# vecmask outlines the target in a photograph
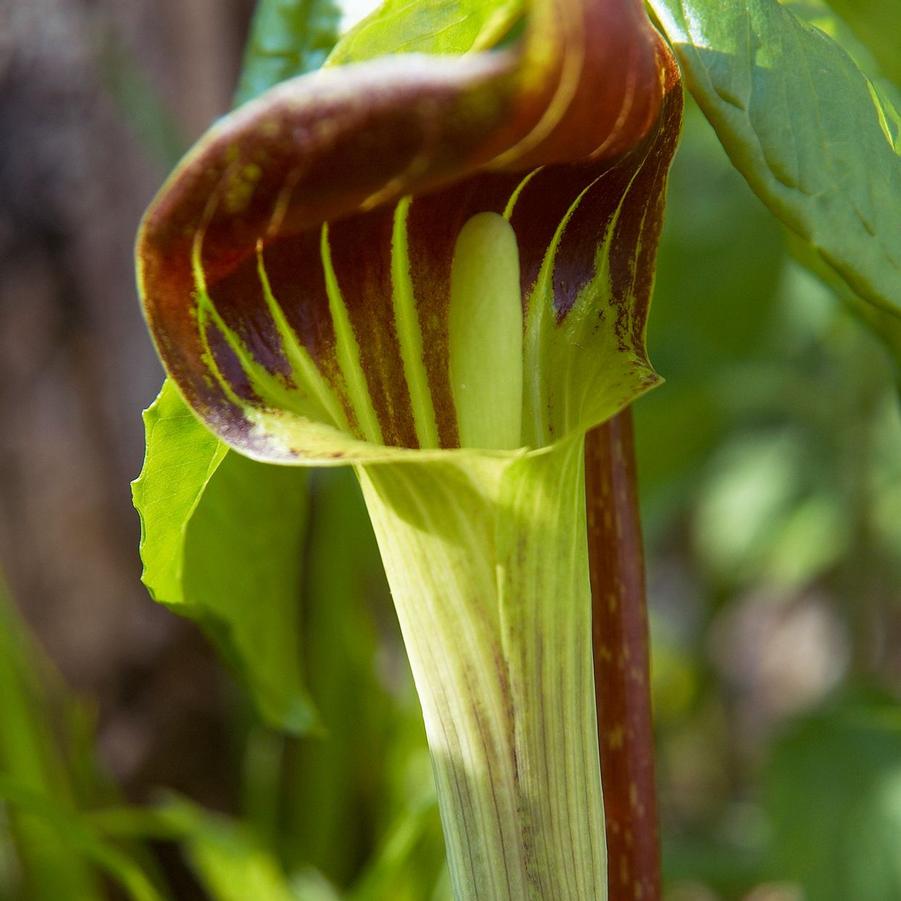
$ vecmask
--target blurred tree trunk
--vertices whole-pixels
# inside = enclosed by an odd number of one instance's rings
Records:
[[[227,799],[226,774],[210,768],[209,743],[219,740],[222,727],[216,672],[211,653],[193,628],[151,603],[139,581],[138,521],[131,507],[129,483],[139,470],[144,446],[140,412],[156,394],[162,375],[142,321],[134,287],[132,244],[139,216],[173,160],[159,148],[179,149],[229,106],[252,2],[213,0],[96,0],[0,0],[0,423],[0,563],[18,603],[72,687],[98,699],[102,749],[115,774],[136,794],[163,780],[215,805]]]

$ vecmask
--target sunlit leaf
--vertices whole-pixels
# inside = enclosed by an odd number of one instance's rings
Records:
[[[898,151],[898,116],[886,95],[880,94],[843,49],[821,31],[803,23],[775,0],[743,0],[725,5],[715,0],[650,0],[682,64],[688,86],[714,127],[733,162],[776,216],[801,237],[850,288],[875,308],[877,317],[901,316],[901,172]]]
[[[146,411],[147,455],[142,473],[134,485],[134,501],[144,524],[141,553],[144,564],[143,579],[155,599],[200,622],[243,677],[263,715],[275,725],[297,732],[311,727],[315,718],[300,673],[298,613],[306,516],[306,480],[302,472],[259,464],[231,452],[203,427],[184,404],[173,384],[167,382],[155,403]]]
[[[882,43],[867,40],[865,35],[871,35],[880,13],[884,16],[891,1],[881,10],[882,0],[866,0],[854,4],[854,11],[846,0],[779,0],[782,4],[803,22],[813,25],[841,45],[851,56],[863,72],[877,87],[880,92],[887,94],[893,108],[898,111],[901,101],[901,80],[894,75],[897,71],[897,60],[888,61],[885,54],[878,53],[880,46],[885,50],[885,38],[892,35],[882,36]],[[870,6],[873,15],[866,10],[865,6]],[[863,24],[866,18],[866,25],[862,28],[854,27]],[[883,65],[889,61],[892,65]]]
[[[471,50],[492,47],[507,34],[523,13],[523,0],[506,0],[496,3],[487,3],[482,0],[440,0],[424,3],[419,0],[388,0],[340,39],[329,59],[330,65],[362,61],[393,53],[461,54]]]

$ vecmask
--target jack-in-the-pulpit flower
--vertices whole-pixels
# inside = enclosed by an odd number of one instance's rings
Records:
[[[681,91],[677,70],[638,0],[532,0],[521,40],[506,49],[449,56],[400,55],[328,69],[280,85],[216,124],[180,164],[146,213],[137,242],[138,275],[146,316],[164,365],[195,413],[226,442],[246,455],[281,464],[355,464],[375,528],[424,712],[455,893],[459,899],[605,899],[604,825],[594,705],[582,447],[585,431],[614,414],[658,381],[644,354],[644,332],[667,173],[681,122]]]

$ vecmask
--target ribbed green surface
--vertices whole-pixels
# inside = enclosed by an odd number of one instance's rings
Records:
[[[394,598],[423,709],[438,789],[455,897],[461,901],[519,901],[523,899],[598,900],[606,897],[604,830],[591,657],[591,612],[586,545],[581,440],[572,440],[544,453],[502,461],[473,452],[454,462],[363,467],[359,473]]]

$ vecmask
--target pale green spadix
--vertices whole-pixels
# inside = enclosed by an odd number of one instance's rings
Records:
[[[520,286],[519,256],[516,235],[507,221],[497,213],[485,212],[474,216],[465,223],[456,241],[452,267],[449,324],[450,377],[457,414],[460,446],[473,448],[515,449],[521,445],[523,374],[523,320]]]

